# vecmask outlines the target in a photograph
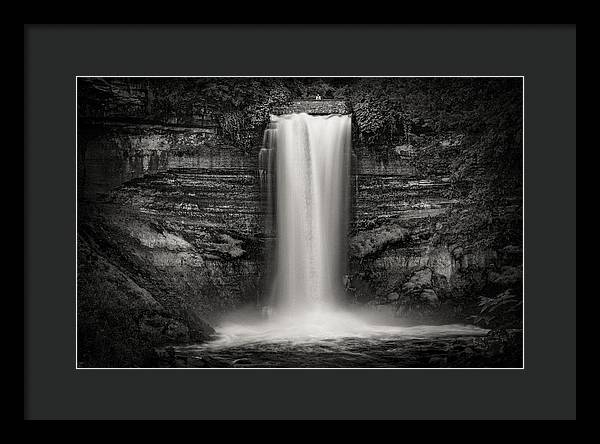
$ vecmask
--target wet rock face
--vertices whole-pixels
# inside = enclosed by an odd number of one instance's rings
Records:
[[[132,272],[134,267],[123,267],[124,263],[113,256],[112,248],[106,248],[107,239],[101,240],[105,245],[98,244],[95,239],[83,234],[78,237],[78,363],[80,367],[145,366],[153,366],[156,361],[154,347],[172,343],[192,342],[207,340],[215,331],[183,303],[174,304],[172,300],[165,298],[163,293],[154,291],[138,273]]]
[[[255,305],[264,292],[265,258],[265,240],[263,236],[263,208],[260,196],[256,159],[225,145],[193,144],[179,146],[171,144],[163,168],[146,172],[119,185],[111,185],[109,192],[99,193],[97,189],[79,199],[78,218],[78,232],[81,238],[78,262],[87,272],[78,275],[80,302],[81,336],[89,338],[81,341],[82,366],[108,360],[116,365],[145,365],[154,359],[151,351],[156,344],[197,342],[207,339],[213,330],[205,321],[216,322],[222,314],[247,304]],[[127,338],[98,327],[105,324],[99,314],[117,325],[128,324],[119,331],[128,331]],[[94,251],[110,266],[101,270],[94,266],[94,256],[82,253],[87,245],[95,245]],[[131,304],[136,307],[146,299],[159,305],[123,310]],[[123,353],[114,354],[109,348],[117,342],[123,345]],[[126,349],[151,350],[144,356],[132,352],[129,360]],[[116,280],[130,284],[103,285]]]
[[[398,294],[399,298],[389,301],[399,306],[419,289],[419,295],[426,287],[423,281],[427,281],[427,288],[432,288],[431,280],[434,274],[451,275],[452,265],[449,255],[433,248],[430,241],[439,222],[444,220],[445,212],[457,201],[451,192],[448,176],[433,176],[423,177],[419,172],[403,155],[392,153],[384,160],[371,156],[361,156],[357,163],[354,196],[354,216],[351,229],[349,270],[352,289],[358,287],[354,284],[368,280],[372,299],[391,294]],[[423,296],[424,303],[435,303],[433,294],[426,292]],[[368,295],[360,295],[357,299],[368,299]]]
[[[223,312],[247,303],[255,303],[261,288],[264,271],[264,245],[261,208],[256,171],[216,165],[212,168],[172,168],[167,171],[134,180],[107,194],[101,202],[102,209],[89,224],[90,228],[103,224],[126,238],[120,247],[134,258],[142,261],[150,268],[157,269],[160,275],[190,301],[200,316],[213,319]]]
[[[186,156],[190,150],[194,151],[198,147],[207,150],[219,143],[215,128],[176,127],[153,124],[121,124],[112,122],[94,123],[88,122],[78,126],[78,184],[80,194],[84,197],[93,199],[97,195],[111,190],[133,179],[168,169],[172,163]]]
[[[451,185],[452,159],[465,139],[459,134],[432,135],[428,140],[399,145],[377,155],[354,149],[359,153],[354,170],[353,207],[354,211],[350,234],[348,287],[351,299],[357,303],[388,304],[397,316],[414,317],[438,315],[449,320],[464,320],[475,313],[480,295],[490,290],[490,285],[494,280],[516,282],[520,276],[519,271],[499,267],[504,263],[511,264],[505,258],[514,257],[517,262],[522,250],[499,252],[483,247],[474,246],[460,240],[453,243],[440,242],[440,234],[444,232],[451,210],[463,202],[464,196]]]

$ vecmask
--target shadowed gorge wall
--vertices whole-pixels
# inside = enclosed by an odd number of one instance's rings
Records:
[[[520,115],[518,107],[498,113],[512,97],[511,88],[472,93],[498,104],[487,113],[469,103],[458,105],[469,109],[461,123],[475,115],[485,123],[454,126],[455,112],[448,106],[447,117],[421,118],[438,115],[443,107],[437,103],[424,111],[406,105],[421,102],[413,97],[416,91],[428,97],[445,92],[445,85],[430,93],[421,83],[389,102],[390,109],[376,109],[377,98],[364,95],[373,88],[360,88],[351,82],[289,81],[291,86],[247,82],[231,90],[232,78],[221,83],[208,79],[171,81],[171,90],[146,79],[78,79],[78,325],[80,366],[106,362],[143,366],[156,360],[155,346],[205,340],[213,332],[211,325],[233,309],[262,306],[272,239],[263,226],[267,211],[261,194],[258,155],[270,112],[352,113],[354,162],[352,186],[353,210],[349,232],[349,267],[344,281],[347,303],[411,320],[476,322],[482,325],[519,327],[520,317],[481,313],[481,304],[508,301],[514,315],[520,309],[522,273],[522,209],[519,184],[504,184],[502,172],[511,156],[520,159],[520,133],[509,143],[504,121]],[[483,156],[487,147],[482,140],[508,148]],[[404,114],[393,114],[399,102],[404,103]],[[328,100],[309,100],[315,91]],[[436,119],[448,122],[447,127],[435,126]],[[489,178],[488,170],[501,172]],[[299,93],[303,100],[291,102]],[[417,114],[409,120],[407,110]]]
[[[458,320],[463,317],[464,294],[457,300],[453,300],[450,294],[450,282],[456,279],[461,265],[451,252],[454,246],[436,242],[436,234],[442,231],[450,209],[463,200],[453,189],[450,179],[450,166],[446,159],[426,159],[426,154],[417,152],[422,148],[410,147],[397,147],[384,159],[366,155],[359,159],[357,171],[354,224],[350,240],[350,255],[351,261],[349,291],[356,301],[372,305],[375,309],[391,312],[398,316],[425,317],[432,314]],[[457,149],[456,142],[444,139],[431,141],[440,150],[445,150],[449,154]],[[424,161],[434,168],[437,172],[425,174],[419,168]],[[485,266],[485,252],[476,251],[477,259]]]

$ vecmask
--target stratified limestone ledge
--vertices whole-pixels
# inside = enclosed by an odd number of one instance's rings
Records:
[[[350,107],[344,101],[331,99],[323,99],[321,100],[296,100],[274,109],[272,114],[277,115],[282,115],[296,113],[305,113],[315,115],[344,114],[350,114]]]

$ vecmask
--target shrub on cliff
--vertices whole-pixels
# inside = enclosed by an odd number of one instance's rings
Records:
[[[224,137],[236,145],[247,151],[260,142],[263,132],[273,108],[290,100],[294,97],[294,89],[292,84],[287,83],[280,79],[266,78],[259,79],[217,79],[206,86],[202,93],[209,101],[217,106],[219,110],[219,122]]]
[[[510,289],[508,289],[494,297],[482,297],[479,304],[480,310],[479,314],[475,316],[473,320],[475,324],[493,328],[521,328],[522,309],[523,301],[522,297]]]

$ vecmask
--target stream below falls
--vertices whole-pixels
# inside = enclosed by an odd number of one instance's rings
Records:
[[[363,328],[345,331],[331,330],[331,324],[326,328],[309,329],[293,327],[282,330],[278,324],[225,324],[218,328],[214,339],[206,343],[160,348],[161,366],[170,367],[217,368],[425,368],[448,367],[454,368],[509,367],[522,367],[522,335],[520,330],[493,332],[473,326],[460,324],[397,326],[369,325]]]

